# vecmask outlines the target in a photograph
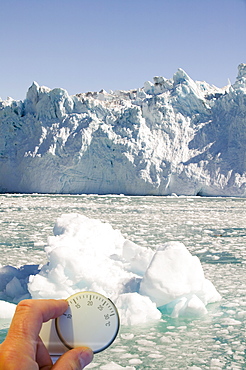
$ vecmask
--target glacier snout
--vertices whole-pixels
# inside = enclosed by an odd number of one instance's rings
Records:
[[[246,157],[245,153],[246,131],[246,64],[240,64],[237,78],[234,84],[219,89],[204,82],[194,81],[180,68],[170,80],[160,77],[155,77],[153,82],[145,82],[144,87],[135,90],[108,92],[104,91],[85,93],[69,96],[66,90],[58,88],[52,90],[34,83],[29,89],[25,101],[15,101],[11,99],[0,101],[0,124],[1,128],[0,147],[0,192],[81,193],[151,195],[167,195],[172,193],[187,195],[246,196]]]

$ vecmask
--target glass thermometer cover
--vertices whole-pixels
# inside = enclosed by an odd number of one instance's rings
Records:
[[[69,306],[65,313],[59,317],[44,324],[40,333],[41,338],[46,346],[51,355],[61,355],[69,349],[81,346],[90,347],[95,354],[107,348],[115,339],[119,330],[120,322],[117,309],[111,300],[98,293],[89,291],[76,293],[67,299]]]

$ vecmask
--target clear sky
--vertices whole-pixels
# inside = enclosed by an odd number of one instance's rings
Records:
[[[0,98],[5,99],[9,96],[15,99],[24,99],[27,91],[33,81],[51,88],[60,87],[66,89],[70,95],[90,91],[128,89],[142,87],[146,80],[152,81],[154,76],[163,76],[170,79],[178,68],[182,68],[195,80],[204,80],[218,87],[224,87],[228,82],[228,77],[233,84],[237,75],[237,68],[240,63],[246,63],[246,0],[1,0],[0,13]]]

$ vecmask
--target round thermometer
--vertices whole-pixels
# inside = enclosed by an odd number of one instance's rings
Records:
[[[80,346],[86,346],[91,348],[94,353],[100,352],[109,346],[113,342],[117,335],[119,328],[119,317],[117,309],[111,300],[96,292],[84,291],[73,295],[67,299],[69,307],[65,313],[56,319],[55,324],[57,333],[60,339],[65,346],[70,349]]]

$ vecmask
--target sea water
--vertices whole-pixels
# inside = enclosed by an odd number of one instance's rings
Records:
[[[148,246],[155,250],[162,244],[168,241],[182,241],[191,253],[200,259],[206,277],[212,281],[222,297],[222,301],[207,306],[208,314],[198,319],[171,318],[163,313],[161,320],[143,325],[129,326],[122,326],[117,339],[112,346],[102,353],[95,355],[94,361],[88,368],[107,370],[129,369],[242,369],[246,368],[245,330],[246,312],[246,246],[246,199],[233,198],[171,197],[146,197],[77,195],[0,195],[0,266],[10,265],[17,267],[28,264],[43,264],[47,263],[44,248],[47,243],[47,237],[51,236],[55,221],[61,214],[78,213],[110,223],[114,229],[119,229],[123,236],[143,247]],[[0,342],[4,339],[7,329],[1,329],[0,334]]]

